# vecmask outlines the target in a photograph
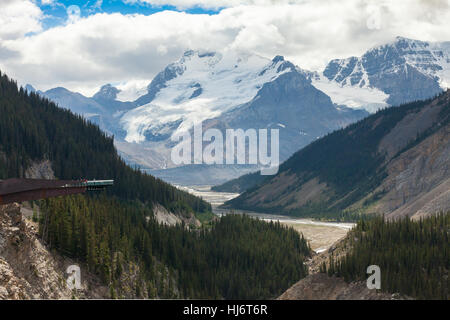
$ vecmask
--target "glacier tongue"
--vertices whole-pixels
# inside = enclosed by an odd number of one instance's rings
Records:
[[[366,86],[362,86],[342,85],[335,81],[331,81],[321,75],[320,77],[312,79],[313,86],[325,93],[331,98],[334,103],[356,109],[364,109],[372,113],[377,111],[379,109],[388,106],[387,100],[390,96],[377,88]]]
[[[257,55],[231,52],[223,53],[195,51],[187,51],[179,61],[172,65],[180,71],[177,76],[165,83],[151,102],[130,111],[123,115],[120,123],[127,133],[125,138],[126,142],[145,142],[147,132],[153,134],[168,126],[165,125],[180,122],[176,132],[188,130],[194,123],[216,117],[229,110],[251,100],[265,83],[273,81],[282,74],[291,71],[290,67],[282,69],[281,65],[286,63],[282,57],[272,60]]]

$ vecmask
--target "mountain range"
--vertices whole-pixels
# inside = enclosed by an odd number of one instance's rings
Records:
[[[146,92],[133,101],[119,101],[118,96],[120,90],[109,84],[103,86],[92,98],[61,88],[56,88],[40,93],[44,96],[98,124],[105,132],[115,136],[115,144],[123,158],[129,163],[137,165],[173,183],[184,184],[217,184],[255,170],[256,166],[196,166],[188,165],[179,167],[170,160],[170,153],[173,143],[170,138],[173,134],[189,130],[194,123],[201,121],[206,128],[214,127],[223,131],[229,128],[275,128],[280,130],[280,161],[286,160],[296,151],[328,133],[346,126],[381,108],[435,96],[450,85],[450,42],[433,43],[397,37],[394,41],[371,49],[361,56],[331,60],[322,72],[304,70],[280,56],[270,59],[253,54],[233,52],[186,51],[178,61],[170,64],[155,77],[146,88]]]

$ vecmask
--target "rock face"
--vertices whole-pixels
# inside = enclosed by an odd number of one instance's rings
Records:
[[[65,280],[69,277],[66,273],[67,267],[77,263],[50,252],[46,247],[37,237],[37,225],[22,218],[19,205],[13,204],[0,207],[0,299],[61,299],[82,298],[108,298],[108,290],[99,284],[98,279],[81,268],[82,290],[71,291],[68,287]]]
[[[352,57],[345,59],[336,59],[331,61],[324,70],[322,75],[314,75],[313,82],[338,101],[342,100],[347,93],[359,93],[367,98],[366,105],[373,99],[374,88],[384,94],[378,94],[378,108],[384,104],[397,105],[407,102],[426,99],[436,95],[450,86],[450,42],[428,42],[398,37],[394,41],[371,49],[360,57]],[[333,93],[333,84],[337,84],[341,89]],[[367,107],[363,103],[359,106]],[[327,85],[326,80],[331,81]]]
[[[202,223],[193,215],[188,213],[184,214],[180,214],[176,215],[165,208],[159,204],[154,204],[153,211],[154,217],[158,223],[173,226],[184,222],[187,226],[191,226],[200,227]]]
[[[278,299],[281,300],[390,300],[397,299],[395,294],[380,293],[375,290],[369,290],[364,282],[346,283],[342,278],[332,277],[322,273],[319,273],[310,275],[299,281],[281,295]]]
[[[25,176],[26,178],[35,179],[55,179],[54,171],[53,171],[51,163],[49,160],[44,160],[40,162],[35,162],[31,164],[27,170],[26,169]]]
[[[167,87],[167,82],[175,78],[179,75],[183,74],[184,68],[176,63],[171,63],[173,64],[168,65],[165,69],[156,75],[155,77],[147,87],[147,93],[139,98],[135,101],[136,105],[140,106],[151,102],[159,91]],[[184,56],[187,57],[192,56],[193,51],[187,51]]]
[[[116,100],[117,96],[117,94],[121,91],[110,84],[105,84],[107,85],[102,86],[100,90],[93,96],[94,100],[101,101],[112,101]]]
[[[388,164],[388,176],[380,187],[374,192],[385,192],[374,208],[377,212],[386,212],[388,218],[395,218],[407,215],[416,218],[448,210],[450,207],[450,130],[448,126],[443,128],[433,135],[429,137],[413,148],[403,153]]]
[[[413,298],[397,293],[387,293],[374,290],[368,289],[365,282],[356,282],[346,283],[341,277],[330,277],[326,274],[322,273],[316,273],[307,276],[292,286],[281,295],[277,300],[414,300]]]

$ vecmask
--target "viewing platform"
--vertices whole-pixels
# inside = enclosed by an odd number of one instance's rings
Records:
[[[0,205],[16,202],[20,202],[44,199],[52,197],[83,193],[87,191],[96,190],[101,190],[114,185],[114,180],[55,180],[33,179],[9,179],[7,180],[0,180]]]

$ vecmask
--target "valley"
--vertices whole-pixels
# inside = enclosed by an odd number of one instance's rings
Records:
[[[277,313],[292,305],[297,316],[307,309],[337,313],[336,303],[330,308],[287,303],[279,300],[450,300],[450,40],[450,0],[371,1],[256,0],[127,0],[119,1],[3,0],[0,9],[0,300],[144,300],[145,312],[176,319],[203,316],[214,318],[290,318]],[[345,316],[360,314],[342,304]]]
[[[31,176],[68,179],[80,175],[93,179],[105,176],[113,178],[118,183],[98,195],[63,197],[38,202],[37,215],[24,208],[25,217],[31,215],[35,223],[33,237],[37,238],[44,252],[55,252],[63,258],[68,256],[82,265],[104,289],[101,297],[113,298],[216,299],[272,299],[280,296],[300,299],[308,297],[288,288],[337,287],[337,295],[320,295],[316,298],[378,298],[362,286],[365,265],[381,263],[390,271],[397,258],[403,259],[404,269],[391,271],[387,276],[386,299],[399,292],[416,298],[447,297],[447,288],[442,279],[447,278],[448,216],[438,213],[448,211],[448,153],[449,90],[433,98],[379,111],[373,115],[318,139],[296,153],[281,165],[279,174],[262,179],[254,179],[251,174],[226,184],[233,188],[233,183],[240,183],[239,193],[214,190],[209,185],[191,186],[174,186],[127,164],[114,147],[114,139],[93,124],[33,92],[25,91],[3,74],[0,80],[0,106],[4,111],[0,116],[0,178]],[[21,230],[15,226],[0,229],[5,261],[0,284],[4,297],[26,297],[37,293],[16,290],[16,282],[26,285],[33,275],[21,274],[20,264],[13,253],[17,237],[9,231]],[[412,269],[416,278],[414,285],[407,283],[408,273],[414,265],[436,271],[432,276],[422,275],[419,269]],[[19,251],[25,259],[34,259],[30,251]],[[390,239],[398,235],[398,229],[403,236],[390,244]],[[357,285],[352,295],[342,294]],[[376,257],[366,254],[372,250],[378,253]],[[16,223],[6,218],[5,226]],[[416,244],[419,234],[425,242]],[[22,123],[18,130],[11,123]],[[426,284],[429,278],[434,284],[430,287]]]
[[[182,190],[186,191],[211,203],[213,212],[218,216],[230,214],[244,214],[254,218],[260,219],[267,222],[273,221],[292,228],[304,236],[313,250],[318,253],[328,250],[336,242],[346,236],[349,230],[355,225],[354,223],[332,222],[326,222],[302,218],[297,218],[274,214],[268,214],[242,210],[234,210],[219,208],[223,203],[239,196],[239,193],[218,192],[212,191],[210,186],[193,186],[189,187],[183,186],[177,186]]]

